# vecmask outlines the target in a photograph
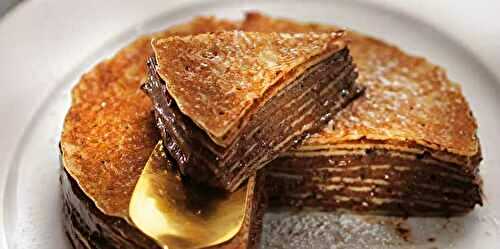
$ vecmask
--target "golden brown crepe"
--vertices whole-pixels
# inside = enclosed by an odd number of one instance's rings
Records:
[[[479,164],[481,160],[481,152],[477,133],[477,124],[459,86],[448,79],[445,70],[420,57],[409,55],[394,46],[373,38],[354,32],[348,32],[349,48],[359,71],[358,83],[366,87],[365,94],[337,115],[323,131],[313,135],[296,148],[285,153],[270,166],[269,185],[275,189],[274,201],[279,205],[318,206],[328,210],[340,208],[363,212],[371,211],[392,215],[450,215],[468,212],[477,204],[482,204]],[[334,26],[300,23],[284,19],[275,19],[256,13],[250,13],[242,24],[244,30],[267,32],[330,32],[339,29]]]
[[[422,58],[406,54],[395,46],[357,33],[349,32],[348,36],[352,41],[350,48],[359,69],[360,77],[359,83],[367,87],[366,95],[338,115],[337,123],[331,123],[327,129],[311,137],[301,146],[285,154],[276,162],[271,173],[278,177],[281,172],[290,175],[290,168],[301,180],[298,185],[293,179],[271,178],[268,187],[277,187],[284,200],[278,201],[279,205],[313,204],[317,206],[344,203],[341,207],[360,212],[373,211],[389,214],[408,214],[403,203],[376,205],[383,202],[383,198],[375,199],[375,203],[369,202],[364,191],[368,187],[370,194],[388,194],[390,188],[401,194],[409,195],[413,192],[406,183],[393,181],[395,175],[384,171],[391,168],[405,172],[402,179],[417,179],[428,180],[434,175],[434,182],[442,181],[452,183],[442,188],[444,192],[433,195],[431,209],[442,215],[448,215],[440,204],[435,205],[436,199],[450,201],[447,193],[455,193],[458,201],[465,197],[474,203],[481,203],[479,167],[481,156],[479,141],[476,136],[477,126],[471,111],[458,86],[448,79],[444,70]],[[146,59],[153,52],[150,46],[151,36],[145,36],[138,39],[120,51],[111,59],[101,62],[84,75],[72,91],[72,105],[65,120],[61,144],[63,167],[69,174],[63,173],[63,184],[72,187],[74,192],[81,191],[80,195],[88,198],[81,207],[112,221],[112,232],[131,233],[127,212],[131,194],[144,165],[159,138],[151,113],[151,102],[139,88],[146,76]],[[154,36],[183,35],[238,29],[249,31],[280,32],[330,32],[338,30],[336,26],[302,23],[281,19],[275,19],[256,13],[249,13],[243,22],[231,22],[208,17],[197,18],[188,23],[176,26]],[[383,150],[405,156],[409,161],[427,160],[414,165],[423,164],[429,171],[408,163],[404,165],[374,164],[379,160],[387,160]],[[256,243],[256,238],[249,237],[248,230],[242,229],[242,234],[234,238],[234,243],[225,244],[218,248],[249,248]],[[325,203],[315,198],[321,196],[323,190],[343,189]],[[328,182],[321,178],[319,168],[332,172]],[[345,158],[354,155],[366,161],[357,165]],[[340,177],[344,169],[350,167],[355,177]],[[311,186],[316,188],[313,198],[306,198],[309,191],[303,191]],[[464,183],[469,187],[469,191],[454,188]],[[256,221],[246,220],[246,226],[254,226]],[[308,159],[321,158],[326,155],[327,160],[316,161]],[[446,170],[440,178],[440,164]],[[363,182],[370,182],[370,186],[364,186]],[[313,166],[310,171],[304,169],[309,166]],[[470,207],[458,211],[469,211]],[[449,175],[456,180],[448,180]],[[110,232],[103,228],[102,233]],[[336,155],[340,157],[330,161]],[[154,247],[149,240],[148,245]]]
[[[144,36],[139,38],[120,51],[112,58],[98,64],[88,72],[84,74],[72,91],[72,104],[65,119],[61,141],[62,158],[65,169],[75,178],[86,194],[93,199],[100,210],[109,215],[126,217],[131,194],[137,180],[159,137],[151,114],[152,106],[150,101],[140,88],[146,76],[146,60],[153,52],[150,45],[152,36]],[[199,17],[188,23],[175,26],[166,31],[155,34],[155,36],[186,35],[209,32],[219,30],[235,29],[239,26],[233,22],[207,17]]]
[[[64,123],[61,145],[63,170],[61,176],[63,192],[64,226],[73,248],[160,248],[153,240],[142,233],[131,224],[128,214],[130,198],[144,166],[160,137],[154,125],[151,112],[152,106],[146,95],[139,89],[146,76],[146,58],[152,54],[150,43],[152,36],[142,36],[122,49],[113,57],[98,64],[88,72],[84,74],[72,91],[72,104]],[[244,224],[236,236],[229,241],[210,248],[255,248],[258,244],[260,235],[261,219],[265,202],[261,200],[263,181],[262,177],[251,177],[247,186],[255,188],[248,203]],[[199,17],[190,22],[169,28],[167,31],[155,34],[164,37],[170,35],[187,35],[225,29],[233,29],[237,27],[236,23],[208,17]]]
[[[344,34],[340,32],[324,33],[303,33],[299,34],[277,33],[263,33],[234,31],[224,32],[219,32],[192,36],[159,38],[153,39],[152,44],[159,67],[158,73],[165,82],[169,93],[174,99],[182,113],[190,117],[197,125],[208,133],[214,142],[221,146],[226,147],[233,142],[246,119],[250,116],[251,110],[257,108],[267,101],[273,94],[268,94],[269,91],[277,92],[292,82],[308,68],[338,51],[346,46],[344,40],[338,39]]]
[[[155,55],[148,60],[150,74],[143,88],[152,99],[157,125],[161,132],[165,147],[176,161],[180,172],[199,182],[234,191],[244,180],[309,134],[316,132],[324,126],[328,120],[360,93],[354,84],[357,74],[343,39],[343,32],[273,33],[233,31],[221,31],[193,36],[158,38],[153,40],[152,44]]]

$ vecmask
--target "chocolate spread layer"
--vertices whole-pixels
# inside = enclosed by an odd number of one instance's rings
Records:
[[[148,62],[149,70],[149,78],[143,88],[152,100],[157,124],[162,136],[164,144],[176,161],[182,174],[192,177],[194,180],[230,190],[236,189],[242,181],[292,146],[296,144],[309,134],[322,128],[331,117],[362,92],[354,84],[357,74],[347,48],[343,49],[308,69],[304,74],[274,96],[254,113],[252,119],[245,125],[236,141],[226,148],[217,145],[188,117],[182,114],[172,97],[167,92],[165,82],[157,75],[155,58],[151,58]]]
[[[106,215],[99,210],[91,199],[86,196],[72,177],[63,168],[60,178],[62,189],[63,197],[64,229],[74,249],[93,249],[142,248],[148,249],[161,248],[151,239],[142,233],[123,219]],[[262,175],[256,179],[254,196],[252,198],[252,206],[245,220],[245,224],[237,235],[231,240],[218,246],[210,247],[214,249],[234,248],[249,249],[256,248],[259,243],[262,223],[262,218],[265,208],[265,198],[262,191],[264,183]]]
[[[420,155],[398,154],[385,150],[368,150],[367,153],[326,156],[300,157],[290,156],[280,158],[272,162],[267,170],[268,176],[266,186],[269,192],[271,205],[279,207],[283,206],[312,207],[328,211],[340,209],[346,209],[358,212],[367,212],[407,216],[447,216],[460,215],[471,211],[476,204],[482,205],[481,186],[481,181],[477,173],[466,173],[455,170],[456,165],[435,161],[427,154]]]

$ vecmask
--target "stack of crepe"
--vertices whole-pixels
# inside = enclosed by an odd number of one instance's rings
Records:
[[[359,212],[375,212],[390,215],[455,215],[470,211],[477,204],[481,204],[481,183],[478,166],[481,159],[479,142],[476,136],[477,125],[459,87],[448,79],[443,69],[421,58],[406,54],[394,46],[364,35],[349,32],[346,37],[351,41],[348,46],[359,75],[357,83],[366,88],[365,93],[339,113],[335,114],[342,107],[332,108],[334,116],[318,120],[329,125],[318,125],[322,130],[309,129],[310,136],[299,144],[289,143],[277,159],[266,165],[263,170],[256,171],[276,156],[272,147],[258,157],[260,162],[239,172],[249,178],[245,185],[250,189],[243,224],[235,236],[210,248],[258,248],[266,191],[273,205],[280,207],[314,207],[326,210],[346,209]],[[129,203],[136,184],[158,140],[162,139],[171,156],[163,162],[177,168],[180,172],[200,181],[232,190],[245,178],[216,171],[221,164],[205,165],[206,169],[189,171],[198,164],[181,163],[206,159],[190,148],[199,148],[202,155],[219,153],[243,130],[231,129],[234,124],[216,128],[182,110],[182,105],[171,100],[166,103],[174,115],[184,121],[180,126],[182,131],[199,138],[201,142],[189,143],[181,150],[178,140],[165,129],[155,127],[163,119],[161,111],[140,88],[145,79],[159,83],[172,78],[161,69],[161,55],[150,61],[151,69],[148,77],[146,62],[154,52],[151,46],[151,38],[158,42],[180,42],[189,38],[177,38],[212,32],[238,30],[249,32],[314,33],[318,35],[336,33],[338,27],[301,23],[267,17],[257,13],[249,13],[243,22],[233,22],[207,17],[201,17],[152,36],[141,37],[119,52],[112,58],[100,63],[83,76],[72,92],[72,104],[65,120],[61,144],[63,170],[61,176],[63,192],[65,230],[74,248],[161,248],[156,240],[146,234],[131,221],[129,214]],[[350,57],[342,53],[342,46],[334,46],[333,51],[349,63]],[[297,117],[297,113],[285,113],[278,118],[286,121],[286,114],[294,117],[285,123],[291,125]],[[357,90],[345,93],[346,100],[353,98]],[[212,35],[203,35],[204,39],[218,39]],[[191,136],[178,136],[193,141]],[[164,90],[163,99],[169,100]],[[231,120],[244,121],[239,117]]]
[[[359,212],[383,213],[387,215],[446,216],[462,214],[472,210],[476,204],[482,204],[479,164],[482,158],[479,141],[476,135],[477,124],[458,84],[452,82],[447,78],[445,70],[420,57],[407,55],[396,47],[370,37],[351,32],[349,37],[352,41],[349,47],[359,73],[358,83],[367,88],[365,94],[336,116],[323,131],[313,135],[299,146],[285,153],[269,167],[268,185],[273,188],[272,201],[279,205],[306,207],[319,207],[325,210],[346,209]],[[255,13],[248,16],[243,28],[262,32],[279,31],[296,32],[317,31],[329,32],[338,28],[329,26],[302,24],[287,20],[273,19]]]

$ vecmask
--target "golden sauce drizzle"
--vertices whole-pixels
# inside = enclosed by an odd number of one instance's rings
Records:
[[[157,242],[162,248],[175,249],[194,249],[210,247],[227,241],[234,237],[243,225],[248,192],[246,184],[233,193],[226,192],[208,187],[185,183],[175,172],[173,163],[165,158],[165,153],[161,142],[159,141],[146,164],[134,190],[129,207],[129,216],[137,228]]]

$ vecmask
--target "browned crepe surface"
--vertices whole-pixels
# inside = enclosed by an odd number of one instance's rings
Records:
[[[160,139],[153,122],[150,99],[139,89],[146,75],[146,59],[153,53],[150,44],[151,36],[144,36],[139,38],[120,51],[112,58],[98,64],[88,72],[84,74],[72,92],[72,104],[65,120],[61,142],[64,166],[69,173],[78,183],[82,189],[96,204],[99,209],[105,214],[123,217],[128,217],[128,206],[132,192],[146,162],[156,143]],[[237,27],[235,23],[208,18],[197,18],[189,23],[174,27],[166,32],[157,34],[163,36],[197,34],[222,29],[233,29]]]
[[[145,60],[153,52],[150,48],[150,35],[140,38],[119,52],[114,57],[99,64],[83,76],[72,92],[72,104],[65,121],[61,144],[64,166],[85,192],[105,214],[126,217],[131,194],[144,165],[159,137],[153,124],[150,101],[139,88],[146,74]],[[479,143],[475,135],[476,125],[469,108],[458,88],[448,80],[443,69],[431,64],[424,59],[407,55],[395,47],[374,39],[351,33],[350,37],[353,41],[349,48],[360,71],[359,83],[368,86],[367,95],[339,115],[339,122],[335,132],[326,131],[308,140],[304,144],[331,143],[368,137],[414,142],[440,150],[467,156],[477,155],[479,151]],[[198,18],[189,23],[177,27],[162,35],[181,34],[186,35],[218,30],[239,28],[251,31],[280,31],[287,32],[328,31],[337,30],[337,27],[312,24],[301,24],[285,20],[273,19],[254,13],[249,15],[242,24],[208,18]],[[385,85],[389,79],[398,80],[403,88],[406,83],[427,94],[425,98],[416,101],[415,97],[408,94],[409,99],[416,102],[399,102],[398,107],[403,108],[407,113],[389,109],[383,106],[394,107],[396,104],[378,105],[389,100],[400,101],[396,97],[384,96],[379,100],[372,97],[383,95],[386,89],[395,94],[400,93],[406,94],[404,89]],[[399,69],[404,78],[392,78]],[[439,100],[432,91],[444,91]],[[402,118],[396,114],[405,116],[409,123],[401,123]],[[381,71],[369,77],[366,73],[373,73],[377,68]],[[377,118],[386,113],[389,120]],[[418,80],[424,80],[425,84],[418,85]],[[442,115],[428,115],[432,111]],[[376,118],[366,117],[374,114]],[[412,104],[415,110],[411,110]]]
[[[390,215],[453,215],[465,213],[473,209],[476,204],[482,204],[481,188],[482,182],[479,173],[479,164],[482,158],[477,132],[477,124],[459,86],[448,79],[445,70],[420,57],[409,55],[392,45],[358,33],[351,32],[347,34],[351,41],[349,48],[359,71],[358,83],[366,87],[365,94],[337,115],[322,132],[313,135],[299,146],[285,153],[270,166],[268,181],[272,203],[282,206],[318,207],[328,210],[340,208],[362,212],[377,212]],[[242,29],[267,32],[281,31],[286,32],[330,31],[339,29],[333,26],[300,23],[282,19],[274,19],[252,12],[242,24]],[[458,197],[446,192],[453,177],[442,170],[443,164],[451,172],[461,175],[465,183],[453,190],[461,193]],[[372,199],[378,201],[384,198],[383,190],[371,183],[385,183],[394,199],[386,200],[382,203],[371,203]],[[440,191],[424,194],[425,187],[434,187]],[[414,170],[405,175],[397,173],[401,168]],[[344,177],[347,172],[363,172],[358,175]],[[368,182],[361,188],[359,182]],[[403,199],[395,196],[403,193]],[[383,175],[378,179],[375,173]],[[439,173],[441,178],[432,176]],[[399,155],[407,159],[403,162]],[[340,179],[340,185],[334,182]]]
[[[174,99],[180,110],[211,136],[213,141],[226,148],[236,137],[231,135],[228,140],[223,138],[232,129],[238,129],[242,120],[253,109],[261,107],[257,102],[265,102],[269,91],[277,91],[285,87],[292,82],[303,71],[302,67],[311,66],[312,61],[317,61],[330,55],[346,46],[342,38],[343,32],[319,33],[310,32],[298,34],[231,31],[223,31],[211,34],[203,34],[195,36],[158,38],[153,40],[152,44],[158,65],[158,72],[165,82],[169,93]]]
[[[466,100],[462,94],[459,86],[448,79],[445,70],[429,62],[423,58],[409,55],[394,46],[373,38],[349,31],[348,36],[352,41],[349,46],[351,53],[359,70],[358,82],[367,87],[365,95],[354,102],[350,107],[339,113],[336,122],[322,132],[305,141],[299,150],[311,150],[316,146],[329,145],[357,140],[364,144],[366,140],[375,140],[399,142],[421,145],[433,150],[461,157],[477,157],[480,153],[479,142],[476,136],[477,125]],[[325,25],[300,23],[284,19],[275,19],[256,13],[250,13],[242,24],[242,29],[246,30],[268,32],[307,32],[311,31],[320,32],[331,32],[339,27]]]

